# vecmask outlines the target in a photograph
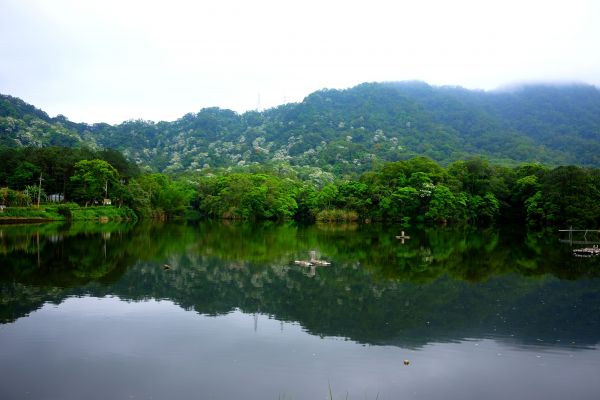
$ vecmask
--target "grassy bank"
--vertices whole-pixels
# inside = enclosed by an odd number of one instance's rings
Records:
[[[329,210],[323,210],[316,214],[316,220],[320,222],[355,222],[359,220],[359,216],[355,211],[351,211],[338,209],[333,209]]]
[[[97,220],[101,221],[116,220],[137,220],[136,214],[129,207],[101,206],[81,207],[75,204],[63,204],[61,205],[51,205],[36,207],[6,207],[0,214],[0,222],[21,221],[68,220]]]

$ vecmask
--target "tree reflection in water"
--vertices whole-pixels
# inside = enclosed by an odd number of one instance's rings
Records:
[[[361,343],[384,344],[418,347],[428,343],[490,337],[524,343],[545,343],[557,346],[573,345],[594,346],[600,339],[600,286],[598,258],[584,259],[572,257],[568,245],[558,244],[554,233],[530,233],[508,228],[487,230],[431,228],[410,231],[411,239],[402,244],[396,238],[397,227],[376,225],[347,225],[245,224],[215,222],[192,225],[181,223],[127,225],[123,224],[96,224],[4,226],[0,228],[0,320],[8,323],[40,307],[46,302],[61,303],[66,297],[86,295],[97,296],[114,295],[126,300],[169,299],[185,309],[208,315],[220,315],[238,309],[246,313],[263,313],[282,321],[296,321],[313,335],[345,337]],[[324,267],[301,267],[293,261],[307,259],[311,252],[332,264]]]

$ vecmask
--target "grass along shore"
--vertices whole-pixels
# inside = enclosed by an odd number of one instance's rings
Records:
[[[61,204],[59,205],[41,205],[39,208],[34,206],[24,207],[5,207],[0,213],[0,223],[5,222],[18,221],[22,222],[27,221],[49,221],[72,220],[97,220],[101,221],[116,220],[136,220],[137,216],[129,207],[99,206],[81,207],[75,204]]]

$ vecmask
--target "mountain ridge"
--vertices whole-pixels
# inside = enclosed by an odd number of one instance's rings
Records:
[[[362,172],[379,162],[402,160],[421,154],[443,164],[473,156],[482,156],[494,162],[509,164],[539,162],[550,165],[571,164],[583,166],[600,166],[600,89],[586,84],[524,85],[512,90],[486,91],[472,90],[451,86],[432,86],[420,81],[364,83],[348,89],[324,89],[309,94],[302,102],[285,104],[271,109],[241,113],[215,107],[205,108],[196,113],[189,113],[174,121],[129,120],[117,125],[102,123],[89,124],[72,122],[62,115],[53,117],[16,97],[0,94],[0,145],[11,147],[56,145],[71,147],[112,148],[120,151],[138,164],[157,171],[174,172],[269,163],[288,163],[293,165],[318,167],[329,172],[343,174]]]

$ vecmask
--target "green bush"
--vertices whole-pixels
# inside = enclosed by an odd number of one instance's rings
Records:
[[[354,211],[343,210],[337,209],[330,210],[323,210],[316,214],[316,221],[331,222],[341,221],[350,222],[354,222],[359,220],[358,214]]]
[[[72,218],[72,213],[71,208],[67,205],[62,204],[64,205],[59,205],[57,208],[57,213],[62,216],[66,218],[64,219],[71,220]]]

